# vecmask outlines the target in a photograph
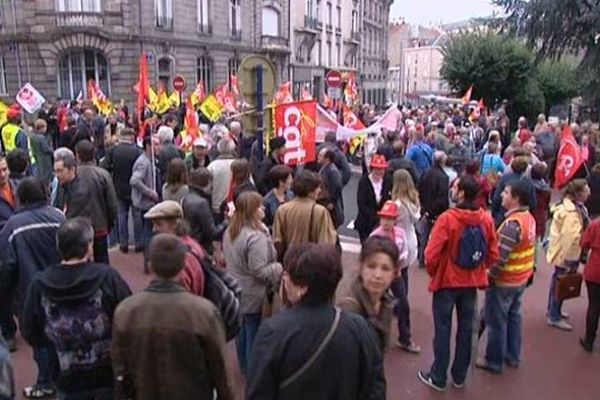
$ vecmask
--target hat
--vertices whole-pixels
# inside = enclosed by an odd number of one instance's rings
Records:
[[[279,149],[285,146],[286,142],[285,138],[281,137],[274,137],[276,138],[272,138],[269,142],[269,147],[270,151],[278,150]]]
[[[181,205],[177,202],[171,200],[167,200],[153,206],[149,211],[144,214],[144,218],[149,220],[160,219],[183,218],[183,211]]]
[[[193,146],[196,147],[203,147],[207,148],[208,146],[208,145],[207,141],[203,138],[196,138],[193,142]]]
[[[375,154],[372,158],[370,164],[370,168],[373,169],[387,169],[388,165],[388,164],[384,156],[379,154]]]
[[[381,209],[378,213],[377,215],[380,217],[389,218],[397,218],[399,214],[398,209],[398,207],[396,203],[392,201],[386,201]]]
[[[21,109],[20,107],[16,105],[12,105],[12,106],[8,108],[6,116],[9,120],[15,119],[21,116]]]

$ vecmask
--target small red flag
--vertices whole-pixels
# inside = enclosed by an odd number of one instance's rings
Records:
[[[555,172],[555,188],[561,188],[571,180],[584,162],[579,145],[577,143],[570,127],[567,123],[561,133],[561,143],[557,159],[557,166]]]

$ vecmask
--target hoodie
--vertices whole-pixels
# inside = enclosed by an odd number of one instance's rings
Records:
[[[55,265],[38,274],[30,286],[22,316],[21,328],[23,336],[32,347],[53,346],[56,350],[60,365],[60,374],[57,384],[58,389],[67,393],[76,393],[81,391],[113,386],[113,374],[111,365],[110,348],[112,337],[112,323],[114,311],[121,300],[129,296],[132,292],[116,270],[106,265],[87,262],[73,265]]]
[[[453,288],[484,288],[488,286],[487,270],[498,261],[499,257],[498,239],[493,220],[488,212],[473,204],[463,203],[445,212],[439,216],[434,225],[425,252],[425,262],[428,273],[431,279],[429,286],[430,292],[436,292],[442,289]],[[469,270],[459,267],[456,261],[458,257],[460,241],[465,229],[472,225],[479,225],[482,229],[487,242],[488,251],[486,260],[481,266],[474,270]]]

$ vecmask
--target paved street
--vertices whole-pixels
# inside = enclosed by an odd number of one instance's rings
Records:
[[[467,388],[462,390],[450,389],[443,395],[445,399],[484,399],[488,400],[519,399],[529,399],[562,400],[570,398],[580,400],[593,400],[598,398],[591,394],[600,392],[600,381],[598,373],[600,369],[600,350],[590,355],[586,353],[577,344],[579,334],[583,331],[585,312],[585,298],[568,302],[565,308],[571,315],[570,321],[575,327],[575,332],[564,332],[552,329],[546,325],[545,310],[549,272],[547,268],[540,268],[534,286],[527,291],[524,302],[524,329],[523,362],[519,370],[508,370],[501,376],[491,375],[480,370],[471,371]],[[386,355],[386,371],[389,399],[436,399],[442,396],[421,384],[416,376],[419,369],[428,367],[432,360],[432,349],[431,344],[433,329],[430,307],[431,296],[427,291],[427,278],[424,271],[415,269],[411,271],[410,296],[414,340],[424,348],[422,354],[417,356],[407,354],[397,349],[389,349]],[[123,255],[115,250],[111,254],[111,261],[129,283],[134,291],[140,291],[150,279],[142,273],[140,255]],[[19,339],[19,351],[13,354],[19,393],[24,386],[31,384],[36,374],[36,368],[27,345]],[[345,291],[355,275],[357,267],[357,253],[344,251],[344,278],[339,290]],[[229,345],[230,367],[235,380],[239,400],[243,398],[243,380],[236,366],[233,346]],[[352,243],[344,242],[344,249],[355,250],[359,247]]]

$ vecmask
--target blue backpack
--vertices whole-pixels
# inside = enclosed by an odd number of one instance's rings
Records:
[[[483,231],[481,227],[477,225],[470,225],[465,228],[460,239],[457,262],[458,266],[467,270],[472,270],[476,269],[483,264],[487,256],[487,242]]]

